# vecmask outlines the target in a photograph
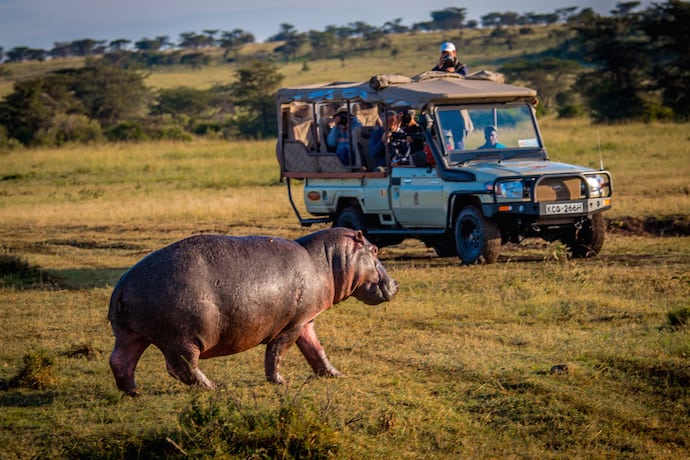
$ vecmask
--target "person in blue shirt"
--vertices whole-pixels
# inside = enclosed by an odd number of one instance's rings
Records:
[[[331,148],[335,148],[335,152],[342,164],[347,166],[351,165],[349,131],[350,129],[361,125],[355,117],[348,117],[347,111],[339,111],[333,118],[332,126],[327,138],[327,143]]]
[[[504,144],[499,143],[497,137],[497,128],[493,125],[489,125],[484,129],[484,134],[486,142],[481,146],[477,149],[502,149],[506,148]]]

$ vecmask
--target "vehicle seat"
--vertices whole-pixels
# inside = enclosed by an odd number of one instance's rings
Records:
[[[369,103],[365,103],[363,102],[353,107],[353,113],[360,122],[362,126],[372,126],[381,125],[381,122],[377,107]]]
[[[294,104],[290,109],[288,139],[302,141],[309,151],[316,151],[316,141],[314,129],[314,123],[313,116],[310,105],[306,104]]]
[[[372,171],[375,169],[375,165],[369,164],[368,151],[370,138],[375,126],[358,126],[353,129],[353,143],[355,154],[355,161],[359,164],[359,168],[363,165],[367,167],[367,170]]]

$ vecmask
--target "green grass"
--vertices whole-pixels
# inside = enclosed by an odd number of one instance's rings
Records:
[[[2,393],[3,454],[10,458],[82,456],[117,458],[139,452],[183,451],[196,456],[240,452],[269,452],[278,453],[288,438],[298,443],[292,449],[332,450],[336,457],[355,458],[419,456],[427,458],[578,457],[585,451],[593,457],[627,456],[678,459],[688,454],[688,352],[687,328],[671,328],[666,314],[686,304],[690,288],[674,276],[688,267],[690,248],[677,248],[678,239],[636,239],[634,254],[626,251],[627,238],[614,238],[606,254],[597,260],[570,262],[529,259],[516,250],[495,266],[460,267],[455,260],[428,258],[414,245],[384,250],[383,259],[403,289],[390,305],[371,308],[350,300],[319,317],[318,332],[335,365],[347,374],[346,379],[310,379],[310,370],[295,348],[289,352],[283,367],[289,384],[279,388],[263,382],[262,347],[243,354],[201,362],[207,374],[223,385],[214,393],[188,388],[166,375],[162,357],[156,349],[147,350],[137,372],[143,396],[134,400],[118,395],[108,369],[107,356],[112,343],[104,313],[115,273],[105,270],[102,280],[78,289],[3,290],[3,322],[14,326],[3,330],[2,379],[10,379],[22,367],[22,356],[36,345],[54,353],[57,384],[47,389],[12,388]],[[69,353],[87,342],[95,351],[88,356]],[[569,367],[568,374],[550,374],[551,366],[565,362]],[[284,411],[299,411],[299,417],[285,419]],[[202,420],[190,427],[190,412]],[[253,439],[265,441],[263,446],[249,443]]]
[[[395,301],[375,308],[349,300],[318,317],[317,330],[333,364],[347,375],[341,379],[316,379],[296,348],[290,350],[282,366],[288,384],[277,388],[263,380],[263,346],[242,354],[203,361],[201,367],[221,387],[212,393],[187,387],[167,375],[161,353],[153,347],[145,352],[136,375],[143,395],[135,400],[119,395],[107,362],[114,341],[105,315],[113,284],[128,267],[156,248],[194,233],[267,234],[293,238],[308,231],[298,227],[278,175],[273,141],[229,143],[197,140],[189,143],[153,143],[24,150],[3,154],[0,187],[0,244],[5,261],[24,277],[0,277],[0,335],[0,458],[261,458],[683,458],[690,455],[690,376],[688,318],[690,243],[687,237],[652,237],[611,233],[599,258],[567,261],[560,245],[533,240],[503,247],[498,264],[466,267],[453,258],[442,259],[412,240],[380,251],[383,262],[402,287]],[[687,125],[660,124],[595,127],[585,122],[546,120],[542,132],[553,159],[595,166],[599,163],[598,130],[604,162],[614,175],[616,193],[611,218],[688,214]],[[31,363],[44,385],[18,385]],[[567,364],[568,373],[551,373],[553,365]]]

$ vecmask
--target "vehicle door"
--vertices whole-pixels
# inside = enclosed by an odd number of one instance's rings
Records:
[[[432,228],[445,227],[446,223],[448,197],[444,191],[443,180],[438,176],[435,168],[407,166],[391,167],[391,189],[390,193],[391,207],[397,221],[405,227],[425,227]]]

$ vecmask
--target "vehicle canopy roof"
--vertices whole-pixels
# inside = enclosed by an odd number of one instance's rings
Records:
[[[505,84],[501,74],[485,71],[476,72],[467,76],[451,73],[430,71],[411,77],[396,75],[374,75],[369,81],[359,82],[332,82],[280,89],[277,94],[278,104],[286,104],[294,102],[317,103],[321,102],[360,101],[374,104],[382,103],[390,107],[409,107],[421,109],[430,104],[439,104],[525,101],[536,105],[536,91],[529,88]]]

